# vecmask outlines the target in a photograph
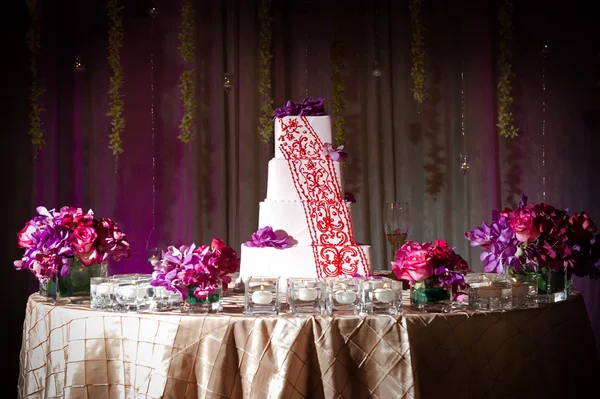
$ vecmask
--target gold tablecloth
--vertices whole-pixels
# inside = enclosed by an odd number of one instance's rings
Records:
[[[447,314],[416,314],[406,311],[403,316],[332,317],[295,317],[286,313],[276,317],[251,317],[242,315],[241,296],[226,297],[224,314],[206,316],[171,313],[117,313],[90,310],[84,306],[53,306],[34,294],[28,300],[20,360],[19,391],[24,398],[309,398],[534,398],[575,397],[582,393],[595,391],[600,370],[591,329],[582,298],[578,295],[565,302],[541,308],[503,312],[459,312]]]

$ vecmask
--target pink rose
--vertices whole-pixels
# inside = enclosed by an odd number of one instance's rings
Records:
[[[413,241],[407,241],[398,251],[396,255],[396,262],[392,262],[392,269],[393,271],[399,279],[408,281],[413,284],[417,282],[422,281],[430,277],[433,273],[433,268],[428,259],[428,252],[431,246],[431,243],[417,243]]]
[[[81,225],[76,227],[71,236],[71,239],[75,247],[76,252],[79,254],[84,254],[88,253],[92,250],[95,239],[96,241],[97,235],[96,230],[92,227]]]
[[[534,215],[528,212],[521,210],[517,210],[511,215],[510,224],[511,229],[515,232],[517,240],[521,242],[532,242],[536,240],[541,234],[541,233],[538,227],[535,223],[535,219]]]
[[[18,243],[18,247],[23,248],[29,248],[33,247],[34,243],[32,236],[38,229],[34,224],[27,223],[21,231],[17,235]]]

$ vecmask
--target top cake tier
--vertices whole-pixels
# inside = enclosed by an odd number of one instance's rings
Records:
[[[306,119],[312,128],[312,130],[320,140],[322,144],[328,143],[332,143],[332,129],[330,116],[327,115],[323,116],[308,116],[304,117],[298,116],[286,116],[282,118],[276,118],[274,122],[274,128],[275,132],[274,136],[275,152],[275,158],[285,158],[285,157],[280,148],[281,141],[280,136],[285,133],[286,126],[289,132],[291,126],[298,126],[293,129],[295,137],[306,136],[312,138],[312,135],[309,131],[302,118],[306,118]]]

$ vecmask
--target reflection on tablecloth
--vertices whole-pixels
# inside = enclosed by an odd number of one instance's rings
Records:
[[[224,314],[206,316],[171,313],[123,314],[90,310],[84,306],[52,306],[35,294],[29,298],[25,320],[19,386],[22,397],[33,398],[320,398],[409,398],[560,397],[571,396],[590,387],[599,372],[594,340],[581,296],[548,307],[499,313],[463,312],[448,314],[413,314],[407,311],[403,316],[329,317],[296,317],[286,314],[276,317],[248,317],[241,314],[242,295],[225,297]]]

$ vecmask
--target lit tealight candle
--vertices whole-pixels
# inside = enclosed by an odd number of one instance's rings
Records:
[[[525,296],[529,294],[529,285],[520,283],[518,282],[513,282],[512,285],[512,295],[515,296]]]
[[[343,304],[351,304],[355,302],[357,297],[356,293],[352,291],[348,291],[345,284],[342,284],[342,289],[335,292],[335,298],[338,303]]]
[[[99,295],[109,295],[113,293],[113,283],[111,283],[105,282],[107,283],[102,283],[97,286],[96,290],[96,294]]]
[[[318,295],[318,293],[316,289],[309,286],[307,282],[305,282],[303,288],[299,288],[298,290],[297,297],[299,300],[306,301],[313,301],[317,299]]]
[[[259,290],[253,292],[252,295],[252,301],[256,304],[265,305],[270,304],[273,298],[273,293],[269,291],[264,291],[264,287],[265,286],[261,285]]]
[[[500,289],[493,286],[483,286],[478,289],[480,297],[485,298],[500,298],[501,296],[501,291]]]
[[[384,285],[383,283],[383,288],[379,288],[374,290],[374,296],[377,301],[381,302],[388,303],[392,302],[395,298],[395,295],[393,291],[389,288],[387,283],[385,283]]]

